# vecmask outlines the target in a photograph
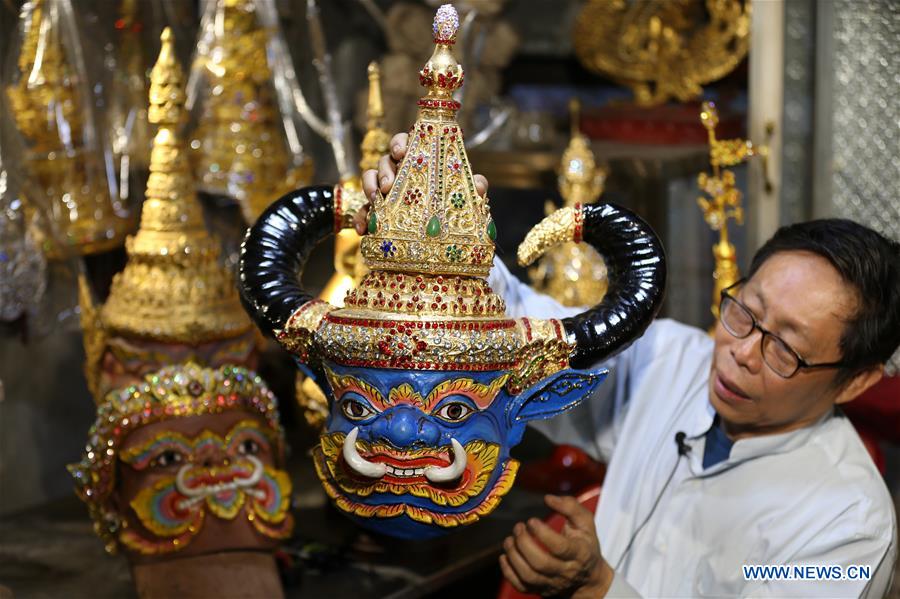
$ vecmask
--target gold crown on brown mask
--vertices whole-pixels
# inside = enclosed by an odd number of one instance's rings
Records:
[[[19,80],[6,88],[12,114],[26,145],[25,162],[29,176],[44,198],[42,216],[45,231],[38,231],[38,237],[50,258],[59,258],[72,252],[83,255],[104,251],[120,245],[125,235],[133,228],[135,220],[129,210],[110,197],[100,152],[84,145],[86,127],[93,125],[85,121],[87,84],[80,79],[84,76],[71,62],[63,44],[61,5],[44,0],[35,0],[22,8],[22,43],[17,61]]]
[[[114,277],[109,298],[100,313],[101,325],[109,331],[156,340],[194,344],[236,336],[250,329],[251,324],[240,304],[232,276],[219,261],[220,249],[217,241],[208,233],[204,223],[202,209],[196,197],[185,144],[177,133],[184,116],[185,93],[183,72],[175,57],[171,31],[167,28],[161,36],[162,46],[158,60],[151,73],[149,120],[158,126],[151,155],[150,174],[138,233],[126,240],[128,263],[123,271]]]
[[[566,306],[584,306],[595,305],[601,301],[608,287],[607,268],[601,255],[588,244],[566,241],[549,248],[535,268],[529,270],[529,277],[537,290],[547,294]],[[579,129],[580,103],[574,99],[570,103],[571,131],[570,141],[561,159],[558,185],[565,207],[573,209],[580,205],[594,202],[602,195],[606,174],[605,169],[597,165],[588,139]],[[556,210],[553,204],[548,201],[546,211],[549,216]]]

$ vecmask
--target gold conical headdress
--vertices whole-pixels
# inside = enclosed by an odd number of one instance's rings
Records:
[[[529,276],[537,290],[548,294],[565,306],[588,306],[600,303],[608,288],[607,269],[603,259],[591,245],[569,241],[565,241],[548,249],[537,266],[529,271]],[[579,126],[580,105],[574,98],[570,103],[571,127],[571,139],[561,159],[558,185],[566,208],[580,210],[581,205],[595,202],[602,193],[606,175],[605,168],[597,166],[589,141],[581,132]],[[549,200],[546,211],[549,216],[556,210]]]
[[[178,133],[185,114],[184,107],[185,94],[183,73],[175,57],[171,31],[167,28],[161,36],[162,46],[158,60],[151,73],[149,121],[159,126],[153,145],[147,191],[138,234],[127,239],[128,265],[113,280],[109,298],[99,314],[103,325],[109,331],[158,340],[193,344],[236,336],[252,327],[240,304],[232,276],[219,262],[219,244],[206,230],[200,205],[195,194],[186,148]]]
[[[59,5],[51,0],[35,0],[24,5],[22,11],[22,43],[17,60],[18,80],[6,89],[15,123],[26,144],[25,164],[30,177],[43,196],[43,214],[49,221],[51,238],[38,231],[48,257],[59,258],[72,252],[82,255],[104,251],[120,245],[127,232],[133,229],[135,219],[126,207],[118,205],[109,193],[101,150],[87,141],[97,137],[90,108],[86,103],[90,100],[84,72],[71,57],[63,43],[63,16]],[[77,40],[69,38],[69,44],[77,44]]]
[[[369,234],[362,241],[362,252],[368,268],[444,275],[486,276],[492,264],[496,229],[489,210],[487,198],[477,194],[461,131],[455,117],[460,104],[452,98],[452,92],[462,85],[464,74],[452,51],[459,23],[456,11],[448,4],[438,10],[434,23],[435,51],[419,74],[421,84],[428,92],[419,102],[419,115],[410,135],[407,154],[399,168],[395,182],[387,198],[377,197],[370,215]]]

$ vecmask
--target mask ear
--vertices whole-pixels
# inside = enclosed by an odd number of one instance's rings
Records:
[[[513,399],[507,413],[510,429],[531,420],[550,418],[574,407],[591,394],[605,379],[608,373],[606,369],[591,371],[567,369],[556,373],[527,389]]]

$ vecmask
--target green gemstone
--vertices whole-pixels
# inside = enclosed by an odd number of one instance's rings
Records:
[[[440,220],[438,216],[434,216],[427,222],[426,234],[430,237],[435,237],[439,235],[441,231],[441,224]]]
[[[490,220],[487,226],[487,235],[492,241],[496,240],[497,232],[496,226],[494,221]]]
[[[375,234],[377,231],[377,218],[376,214],[373,210],[369,216],[368,223],[368,230],[369,234]]]

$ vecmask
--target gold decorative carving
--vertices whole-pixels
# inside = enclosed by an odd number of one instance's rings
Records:
[[[612,78],[631,88],[637,104],[645,106],[660,104],[672,99],[684,102],[697,98],[702,91],[701,85],[720,79],[736,68],[746,55],[749,47],[751,0],[668,0],[664,2],[617,0],[589,0],[577,18],[573,34],[574,49],[579,60],[588,69]]]
[[[25,142],[25,167],[44,201],[33,195],[28,198],[32,214],[39,205],[41,227],[34,235],[50,258],[61,258],[72,253],[83,255],[105,251],[121,244],[125,236],[134,226],[134,215],[110,196],[101,155],[97,148],[85,146],[85,138],[99,133],[85,130],[94,124],[87,118],[90,113],[88,83],[83,80],[84,74],[71,62],[63,43],[62,17],[58,3],[35,0],[24,5],[21,19],[22,43],[17,61],[17,79],[5,88],[14,121]]]
[[[766,157],[769,149],[765,146],[756,146],[749,140],[738,139],[722,140],[717,139],[715,129],[719,121],[717,109],[712,102],[703,102],[700,118],[708,132],[710,149],[710,162],[713,174],[701,173],[698,177],[699,188],[710,197],[698,197],[698,203],[710,228],[719,232],[719,240],[712,249],[715,258],[714,285],[711,309],[712,314],[718,319],[721,291],[737,282],[739,275],[735,246],[730,242],[728,230],[728,219],[732,220],[739,225],[743,224],[744,213],[741,204],[742,195],[735,185],[735,177],[733,171],[722,167],[734,166],[743,162],[754,156]]]

